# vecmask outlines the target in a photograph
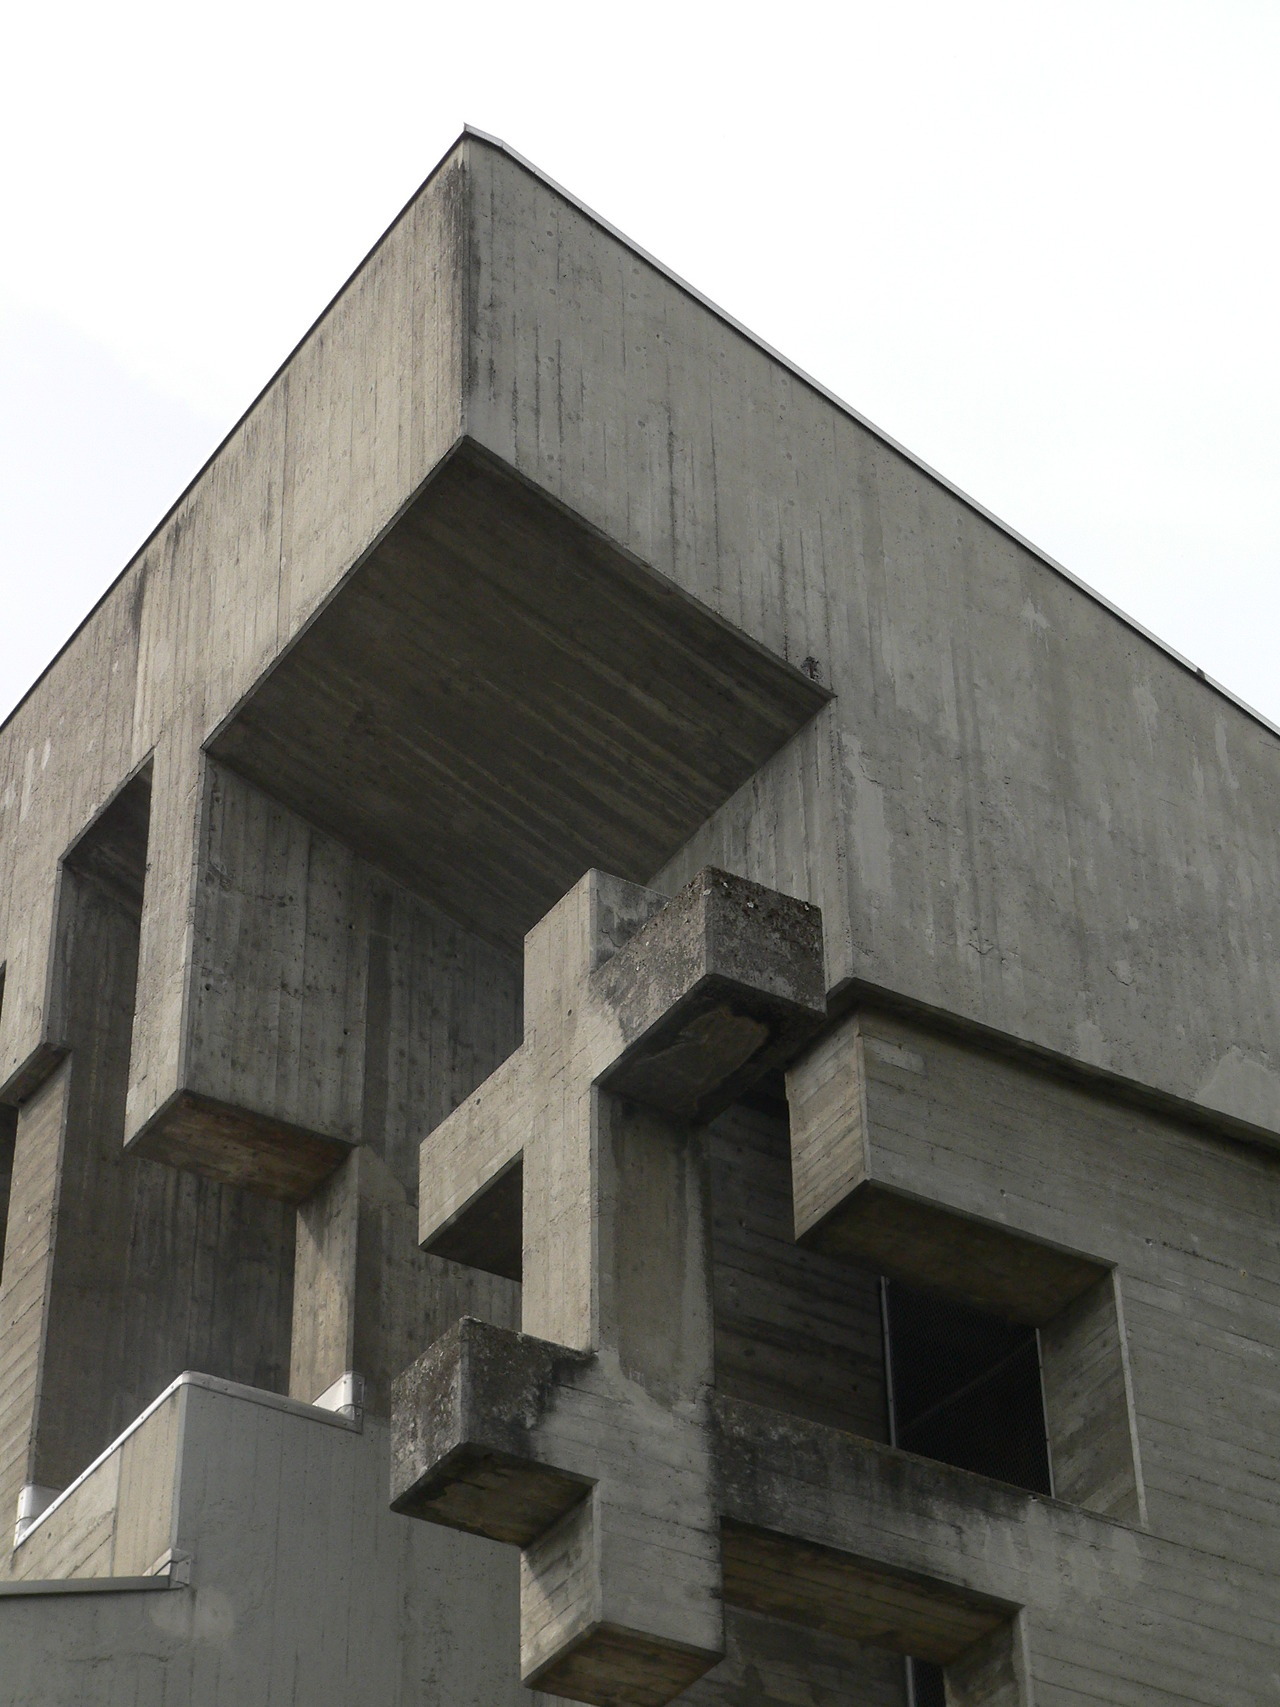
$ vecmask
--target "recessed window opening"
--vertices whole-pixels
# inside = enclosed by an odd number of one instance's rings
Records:
[[[935,1664],[910,1658],[907,1662],[907,1689],[908,1707],[946,1707],[946,1688],[943,1668]]]
[[[903,1449],[1040,1494],[1052,1492],[1038,1336],[1036,1329],[1008,1322],[964,1304],[887,1279],[882,1284],[891,1441]]]
[[[890,1440],[902,1449],[1039,1493],[1052,1494],[1038,1331],[1011,1323],[970,1306],[885,1278],[881,1283]],[[946,1686],[942,1666],[912,1658],[906,1662],[908,1707],[946,1707]]]

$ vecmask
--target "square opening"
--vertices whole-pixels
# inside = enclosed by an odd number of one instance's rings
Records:
[[[892,1443],[905,1450],[1040,1494],[1052,1494],[1038,1330],[1007,1321],[961,1302],[886,1279],[882,1281],[886,1366]]]

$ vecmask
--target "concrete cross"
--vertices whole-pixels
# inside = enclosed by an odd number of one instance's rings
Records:
[[[465,1321],[408,1371],[397,1392],[393,1476],[396,1509],[521,1545],[521,1670],[528,1685],[586,1702],[660,1704],[672,1699],[723,1656],[722,1583],[710,1416],[714,1376],[709,1211],[702,1126],[762,1073],[787,1061],[825,1019],[821,919],[815,907],[709,868],[673,898],[591,871],[525,939],[525,1042],[421,1147],[420,1237],[428,1249],[523,1279],[522,1335],[502,1334]]]

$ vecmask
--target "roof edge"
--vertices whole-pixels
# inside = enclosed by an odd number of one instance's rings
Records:
[[[505,155],[695,301],[949,493],[1138,635],[1271,733],[1280,736],[1279,726],[1205,671],[940,472],[688,282],[500,138],[466,124],[461,136],[482,142]]]
[[[0,723],[1,735],[155,540],[318,327],[338,303],[371,258],[391,236],[422,193],[466,140],[473,140],[494,149],[519,166],[684,293],[978,515],[1211,690],[1275,736],[1280,736],[1280,726],[1225,686],[937,470],[692,285],[503,140],[475,126],[467,124],[428,173],[376,241],[311,322],[96,601]]]

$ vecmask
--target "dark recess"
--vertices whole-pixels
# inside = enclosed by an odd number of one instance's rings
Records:
[[[887,1353],[893,1443],[906,1450],[1040,1494],[1051,1494],[1037,1332],[1034,1328],[1012,1323],[957,1302],[886,1279],[884,1286]]]
[[[882,1280],[891,1437],[902,1449],[1039,1493],[1051,1493],[1037,1330],[886,1278]],[[942,1667],[913,1658],[907,1662],[909,1707],[946,1707],[946,1688]]]

